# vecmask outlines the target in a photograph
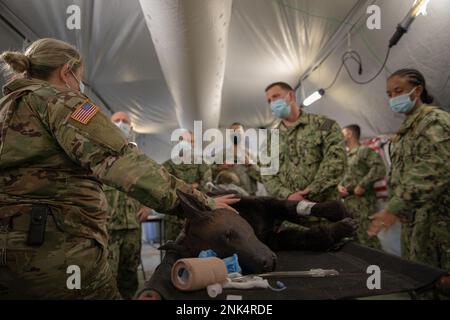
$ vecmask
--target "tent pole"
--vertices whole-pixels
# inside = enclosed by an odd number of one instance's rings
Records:
[[[23,21],[8,8],[4,2],[0,1],[0,12],[1,12],[0,16],[1,20],[5,22],[9,27],[25,41],[33,41],[39,39],[38,35],[31,30]]]

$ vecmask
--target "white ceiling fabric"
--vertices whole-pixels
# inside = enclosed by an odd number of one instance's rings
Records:
[[[125,110],[130,113],[134,121],[134,126],[138,133],[159,133],[165,131],[168,127],[175,128],[179,126],[176,119],[174,102],[165,82],[157,56],[138,1],[104,0],[35,0],[13,1],[0,1],[5,5],[39,37],[53,37],[67,41],[75,45],[81,52],[85,60],[85,80],[103,99],[113,111]],[[81,30],[70,30],[66,29],[67,7],[73,4],[79,5],[81,9]]]
[[[225,127],[237,120],[250,127],[268,126],[274,121],[264,97],[264,89],[270,82],[283,81],[295,86],[303,75],[309,75],[302,83],[300,90],[305,96],[330,84],[338,69],[341,55],[347,48],[347,31],[357,22],[351,34],[351,47],[362,55],[364,71],[363,76],[358,76],[356,66],[349,61],[355,76],[362,80],[369,78],[378,70],[396,26],[407,13],[414,0],[148,0],[0,0],[1,15],[0,26],[0,50],[21,49],[23,44],[17,30],[32,40],[41,37],[54,37],[70,42],[79,48],[86,60],[86,77],[93,100],[111,111],[125,110],[131,114],[139,139],[147,152],[161,162],[170,156],[170,133],[177,127],[192,127],[194,120],[203,120],[204,127]],[[308,111],[323,114],[335,119],[342,125],[357,123],[362,126],[364,136],[393,132],[397,129],[402,119],[389,110],[385,91],[385,81],[388,73],[404,67],[417,68],[425,74],[431,93],[435,95],[439,105],[449,106],[450,46],[450,0],[430,0],[428,15],[417,17],[409,31],[393,49],[385,71],[374,82],[363,86],[353,83],[343,70],[334,87],[327,91],[325,97],[309,107]],[[367,15],[365,11],[371,2],[381,7],[382,30],[368,30],[365,26]],[[82,30],[68,30],[65,23],[67,6],[78,4],[82,12]],[[16,32],[4,19],[13,23]]]
[[[268,84],[278,81],[285,81],[294,86],[305,71],[314,63],[320,52],[340,26],[339,21],[344,21],[346,16],[358,1],[352,0],[334,1],[296,0],[277,1],[273,0],[239,0],[233,2],[233,9],[229,39],[229,50],[226,68],[221,121],[221,126],[228,126],[235,121],[241,122],[251,127],[266,126],[274,120],[266,101],[264,90]],[[335,6],[336,1],[341,4]]]
[[[224,72],[227,49],[228,28],[230,23],[231,8],[232,0],[192,0],[188,1],[178,0],[140,0],[144,14],[164,75],[176,104],[178,121],[182,127],[192,129],[195,120],[202,120],[204,128],[213,128],[218,126],[219,120]]]

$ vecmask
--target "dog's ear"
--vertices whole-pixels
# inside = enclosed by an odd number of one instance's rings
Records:
[[[209,209],[204,205],[197,200],[193,195],[185,193],[179,190],[176,190],[176,193],[180,201],[183,211],[183,215],[187,218],[191,219],[198,218],[206,218],[208,215]]]

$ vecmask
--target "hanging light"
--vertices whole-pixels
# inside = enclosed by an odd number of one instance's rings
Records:
[[[415,0],[414,5],[413,3],[412,14],[415,18],[416,17],[419,15],[423,15],[423,16],[427,15],[427,7],[430,1],[431,0]]]
[[[410,26],[416,17],[420,15],[426,15],[427,11],[426,10],[430,0],[415,0],[412,7],[406,16],[401,23],[397,26],[397,30],[391,39],[389,43],[389,48],[391,48],[397,44],[401,38],[408,30]]]
[[[319,89],[319,90],[315,92],[309,96],[303,101],[303,105],[306,107],[310,106],[311,105],[317,101],[322,98],[325,93],[325,90],[323,89]]]

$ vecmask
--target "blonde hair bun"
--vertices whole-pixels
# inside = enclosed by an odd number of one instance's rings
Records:
[[[4,61],[14,72],[18,73],[22,73],[28,71],[30,67],[30,60],[27,56],[20,52],[16,52],[8,51],[1,54],[0,59]]]
[[[34,78],[43,80],[47,80],[57,68],[67,64],[71,70],[75,70],[82,65],[82,59],[77,49],[73,46],[60,40],[49,38],[43,38],[31,43],[25,52],[18,52],[6,51],[0,55],[0,59],[4,61],[2,68],[6,75],[11,75],[14,79],[18,74],[26,78]]]

